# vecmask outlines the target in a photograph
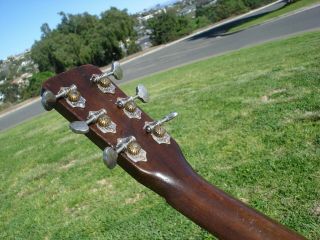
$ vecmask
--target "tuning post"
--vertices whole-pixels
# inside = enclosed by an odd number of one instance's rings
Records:
[[[123,108],[124,113],[130,118],[135,118],[140,119],[141,117],[141,111],[138,107],[134,101],[137,99],[141,100],[142,102],[147,103],[149,100],[149,95],[147,89],[141,84],[139,84],[136,88],[136,95],[125,98],[117,98],[116,104],[119,108]]]
[[[69,126],[71,130],[75,133],[81,134],[85,134],[89,132],[89,125],[95,123],[99,130],[103,132],[104,133],[116,133],[116,125],[107,114],[107,111],[104,109],[102,109],[98,111],[90,111],[87,117],[87,121],[76,121],[72,122]]]
[[[109,93],[114,94],[115,92],[115,87],[109,77],[112,76],[116,79],[120,81],[123,77],[123,71],[121,67],[119,62],[113,62],[111,68],[111,70],[105,73],[99,74],[101,75],[95,74],[93,74],[90,79],[90,80],[92,83],[96,83],[99,89],[104,93]]]
[[[67,103],[73,108],[77,107],[81,108],[85,108],[85,104],[86,100],[82,97],[80,93],[77,89],[77,86],[73,84],[69,87],[61,87],[57,95],[54,95],[53,92],[52,92],[48,90],[43,93],[41,97],[41,102],[44,108],[48,111],[52,110],[58,99],[63,98],[65,98]]]
[[[127,155],[129,159],[136,163],[136,162],[143,161],[147,161],[145,149],[144,151],[136,140],[134,136],[129,136],[131,137],[117,139],[117,144],[114,148],[110,147],[105,148],[103,152],[103,160],[106,166],[110,169],[114,168],[116,166],[119,153],[123,152]]]
[[[151,122],[145,122],[145,124],[143,128],[147,133],[151,133],[152,136],[155,141],[160,144],[164,143],[166,144],[170,144],[170,136],[167,132],[163,126],[163,123],[167,122],[175,118],[178,114],[177,112],[173,112],[167,115],[163,118],[157,121]]]

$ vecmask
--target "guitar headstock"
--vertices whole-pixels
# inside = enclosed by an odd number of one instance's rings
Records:
[[[171,120],[178,115],[174,112],[169,114],[159,120],[154,120],[145,113],[136,103],[138,99],[145,103],[149,101],[149,95],[147,90],[143,85],[139,84],[136,89],[135,96],[128,96],[119,88],[115,84],[111,79],[121,80],[123,74],[119,63],[114,62],[110,71],[103,73],[97,67],[90,65],[86,65],[67,71],[47,80],[43,85],[42,92],[42,104],[46,110],[56,109],[61,114],[70,121],[70,129],[75,133],[84,134],[101,149],[103,150],[102,155],[104,162],[109,168],[113,168],[118,164],[138,180],[146,185],[146,177],[150,176],[155,180],[161,179],[166,181],[173,170],[184,166],[189,166],[185,162],[182,154],[178,145],[165,129],[164,123]]]

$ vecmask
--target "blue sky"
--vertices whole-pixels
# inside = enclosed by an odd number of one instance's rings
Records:
[[[40,27],[43,23],[47,22],[52,30],[60,21],[60,17],[57,13],[61,11],[73,14],[87,12],[98,15],[103,11],[109,9],[110,6],[114,6],[120,9],[128,8],[129,13],[134,13],[153,6],[159,3],[167,2],[167,0],[140,0],[136,1],[124,0],[71,0],[30,0],[26,1],[18,0],[0,0],[0,32],[0,59],[4,59],[8,56],[20,53],[26,49],[31,47],[35,40],[39,40],[41,34]]]

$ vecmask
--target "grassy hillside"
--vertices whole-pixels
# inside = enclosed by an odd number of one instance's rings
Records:
[[[141,107],[155,119],[172,110],[180,113],[179,117],[168,125],[168,129],[180,145],[186,157],[194,168],[209,181],[252,206],[312,239],[320,239],[320,43],[320,32],[314,32],[242,50],[168,71],[121,86],[129,94],[139,82],[145,84],[150,90],[152,102]],[[164,200],[136,182],[119,167],[111,171],[107,170],[102,163],[100,150],[84,137],[71,133],[66,120],[53,110],[0,134],[0,239],[214,239],[209,234],[169,207]]]

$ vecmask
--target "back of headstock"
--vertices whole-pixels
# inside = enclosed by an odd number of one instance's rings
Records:
[[[118,80],[122,79],[123,73],[118,62],[113,63],[111,71],[103,73],[97,67],[90,65],[85,65],[60,74],[47,80],[43,85],[42,94],[42,104],[46,110],[56,109],[61,114],[70,121],[70,129],[75,133],[84,134],[100,148],[103,150],[102,156],[105,164],[110,168],[114,168],[117,163],[139,181],[146,185],[152,184],[151,182],[159,180],[162,176],[172,175],[171,168],[175,165],[174,161],[181,160],[183,164],[187,166],[181,153],[179,147],[166,131],[163,125],[166,122],[172,120],[178,113],[172,113],[157,121],[152,120],[134,101],[139,98],[142,102],[149,102],[149,97],[148,92],[144,86],[140,84],[136,87],[136,96],[129,97],[111,81],[111,77]]]
[[[118,80],[122,78],[122,71],[118,63],[113,63],[111,71],[103,73],[98,68],[91,65],[85,65],[60,74],[48,80],[43,84],[42,94],[42,104],[47,111],[54,108],[67,119],[71,122],[70,129],[75,133],[84,134],[102,150],[104,163],[110,168],[114,167],[117,163],[141,183],[153,190],[166,199],[170,205],[202,227],[222,239],[305,239],[302,237],[260,213],[254,210],[208,183],[194,172],[183,156],[178,145],[164,129],[163,124],[175,118],[178,113],[172,113],[157,121],[153,120],[135,104],[134,100],[139,99],[143,102],[149,102],[149,96],[146,89],[141,85],[137,86],[135,96],[129,97],[110,80],[111,75]]]

